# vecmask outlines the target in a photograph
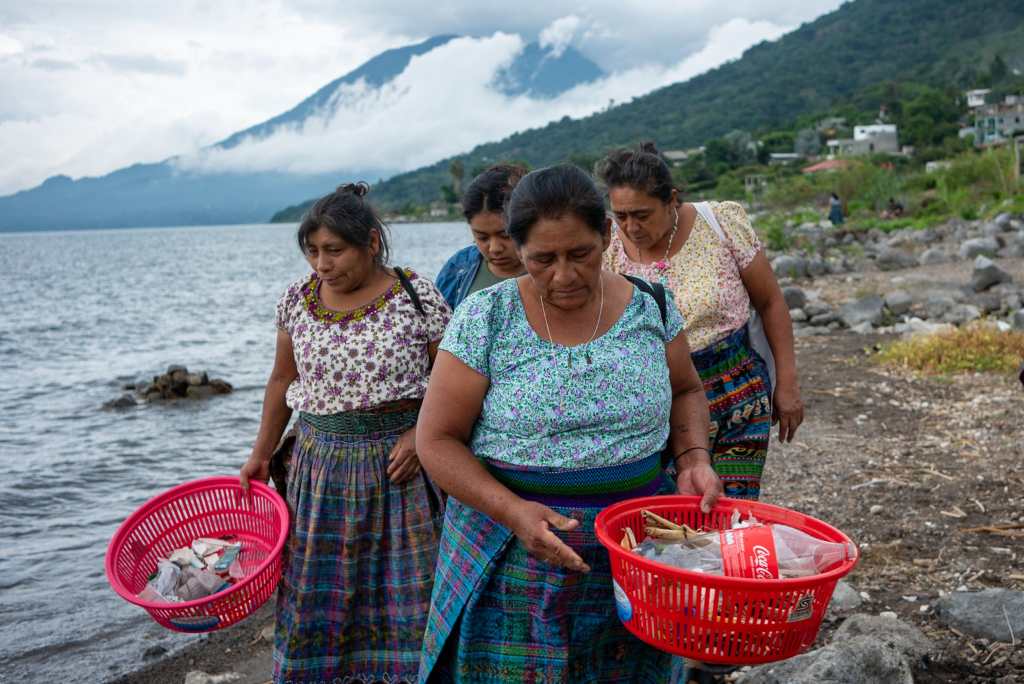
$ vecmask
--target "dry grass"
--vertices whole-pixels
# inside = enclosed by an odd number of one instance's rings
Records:
[[[878,357],[885,364],[933,374],[972,372],[1009,373],[1016,371],[1024,360],[1024,332],[1001,332],[993,325],[981,321],[952,331],[917,336],[887,344]]]

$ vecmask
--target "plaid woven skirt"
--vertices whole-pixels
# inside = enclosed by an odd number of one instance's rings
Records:
[[[442,513],[437,492],[422,473],[400,487],[390,483],[386,473],[388,454],[400,435],[415,423],[416,412],[384,414],[344,414],[332,420],[302,415],[288,475],[287,501],[292,514],[292,530],[285,548],[283,577],[279,585],[273,658],[275,683],[338,684],[383,682],[390,684],[416,681],[422,640],[435,569]]]
[[[582,522],[575,531],[557,534],[593,569],[585,574],[558,567],[531,556],[507,528],[453,498],[449,497],[428,626],[424,637],[420,682],[515,683],[668,682],[671,669],[671,657],[644,644],[626,630],[616,614],[609,557],[594,535],[594,518],[603,507],[624,498],[673,491],[660,466],[660,454],[632,464],[598,469],[597,480],[619,491],[599,491],[580,478],[582,471],[543,474],[556,493],[548,496],[535,491],[516,490],[522,497],[544,503],[560,513]],[[532,478],[521,472],[500,472],[492,471],[505,484]],[[578,495],[558,486],[569,481],[577,483]]]
[[[760,481],[766,458],[771,426],[771,383],[765,362],[750,346],[747,328],[743,326],[724,339],[692,354],[691,357],[703,383],[711,414],[711,428],[710,433],[712,466],[723,482],[725,496],[733,498],[758,499],[760,492]]]

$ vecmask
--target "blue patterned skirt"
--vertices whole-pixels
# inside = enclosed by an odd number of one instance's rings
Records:
[[[287,501],[292,514],[292,530],[285,550],[283,578],[278,588],[274,657],[274,683],[396,683],[416,681],[423,633],[435,569],[442,511],[437,493],[422,473],[401,486],[391,484],[386,474],[388,454],[400,435],[415,423],[416,411],[386,414],[345,414],[329,417],[302,416],[288,474]]]
[[[594,518],[603,507],[626,498],[673,491],[660,466],[660,453],[630,464],[586,471],[536,471],[488,465],[494,475],[524,498],[538,501],[582,523],[575,531],[557,533],[593,569],[585,574],[558,567],[531,556],[509,530],[483,514],[450,497],[448,503],[429,618],[424,639],[419,681],[488,683],[523,682],[666,682],[671,670],[671,657],[644,644],[625,629],[615,611],[609,555],[594,534]]]

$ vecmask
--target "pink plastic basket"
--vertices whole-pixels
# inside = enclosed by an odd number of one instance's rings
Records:
[[[737,665],[759,664],[792,657],[809,648],[814,642],[837,581],[854,569],[856,558],[844,562],[822,574],[802,578],[769,580],[747,579],[694,572],[659,563],[622,548],[620,543],[625,527],[630,526],[639,542],[645,537],[641,512],[644,508],[676,523],[686,524],[695,529],[728,529],[733,511],[738,510],[744,517],[751,513],[761,521],[788,525],[826,541],[853,543],[844,533],[818,519],[783,508],[758,502],[722,498],[707,516],[699,510],[700,497],[672,495],[631,499],[609,506],[599,513],[595,522],[597,537],[610,553],[617,609],[626,628],[642,640],[662,650],[703,662]]]
[[[249,497],[244,496],[238,477],[211,477],[179,485],[148,501],[123,523],[111,539],[106,556],[106,574],[111,587],[126,601],[142,607],[160,624],[169,629],[186,632],[206,632],[230,626],[254,612],[271,596],[281,576],[281,555],[289,529],[289,514],[285,502],[274,490],[258,482],[251,482]],[[157,560],[201,537],[222,537],[231,535],[243,545],[239,559],[246,576],[229,588],[203,599],[178,603],[157,603],[140,600],[138,596],[157,567]]]

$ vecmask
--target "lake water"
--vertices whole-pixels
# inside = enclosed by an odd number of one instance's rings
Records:
[[[117,526],[144,501],[178,483],[209,475],[235,474],[248,455],[258,427],[264,383],[272,365],[275,338],[274,307],[286,285],[310,270],[295,244],[293,225],[231,226],[0,234],[0,461],[7,470],[0,491],[0,682],[103,681],[141,666],[145,649],[158,645],[174,650],[197,638],[160,629],[141,609],[122,601],[109,587],[103,570],[106,547]],[[235,393],[201,402],[143,406],[123,412],[101,411],[102,404],[121,395],[121,385],[163,372],[170,363],[205,370],[234,384]],[[432,278],[451,253],[470,241],[464,224],[400,224],[392,227],[393,261]]]

